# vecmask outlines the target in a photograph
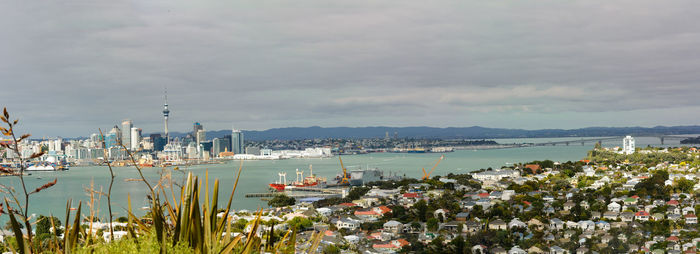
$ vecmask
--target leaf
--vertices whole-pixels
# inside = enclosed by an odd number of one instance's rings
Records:
[[[24,237],[20,227],[20,225],[16,219],[14,214],[15,213],[10,210],[8,214],[9,214],[12,229],[14,233],[19,249],[20,254],[29,253],[27,250],[28,246],[25,246]],[[8,208],[10,207],[8,202],[6,198],[5,203]]]
[[[6,108],[7,107],[4,107],[3,112],[5,118],[9,118],[9,114]]]
[[[37,158],[45,154],[45,151],[42,151],[35,153],[30,156],[30,160],[31,159]]]

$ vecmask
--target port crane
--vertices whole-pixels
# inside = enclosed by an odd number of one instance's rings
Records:
[[[349,179],[347,174],[347,170],[344,166],[341,156],[339,154],[339,159],[341,167],[343,173],[341,181],[340,180],[339,184],[349,184]]]
[[[425,168],[422,169],[424,174],[423,178],[422,179],[424,180],[429,179],[429,178],[432,173],[436,168],[438,166],[442,159],[444,159],[444,155],[441,155],[441,156],[437,161],[436,163],[429,172],[426,172]]]

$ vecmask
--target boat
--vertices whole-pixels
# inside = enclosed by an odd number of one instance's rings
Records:
[[[46,164],[42,163],[40,164],[35,164],[30,166],[25,169],[27,171],[56,171],[57,169],[54,164]]]
[[[310,164],[310,175],[306,177],[303,176],[304,171],[299,171],[299,169],[296,169],[296,174],[297,178],[295,182],[287,183],[286,178],[286,173],[282,172],[278,172],[279,180],[274,183],[270,183],[269,186],[272,189],[281,192],[287,190],[291,190],[295,188],[326,188],[326,178],[318,177],[313,174],[312,166]]]

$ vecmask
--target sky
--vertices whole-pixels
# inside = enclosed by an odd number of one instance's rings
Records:
[[[0,1],[0,106],[7,107],[14,118],[20,118],[19,130],[38,136],[83,137],[130,119],[146,133],[163,131],[163,96],[166,86],[171,113],[169,125],[171,131],[189,131],[196,120],[209,130],[231,129],[258,130],[295,126],[412,126],[457,127],[474,126],[529,129],[613,126],[700,125],[700,1],[619,0],[457,1],[426,0],[375,1],[364,0],[316,1],[189,1],[179,0],[157,1],[86,0],[78,1]]]

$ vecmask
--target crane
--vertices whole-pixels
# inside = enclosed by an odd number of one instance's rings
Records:
[[[349,179],[347,175],[347,170],[344,166],[341,156],[339,154],[339,159],[341,167],[343,173],[341,181],[340,180],[339,184],[349,184]]]
[[[424,174],[423,178],[422,179],[424,180],[429,179],[429,178],[432,173],[436,168],[438,166],[442,159],[444,159],[444,155],[442,155],[437,161],[436,163],[429,172],[426,173],[426,172],[425,168],[422,169]]]

